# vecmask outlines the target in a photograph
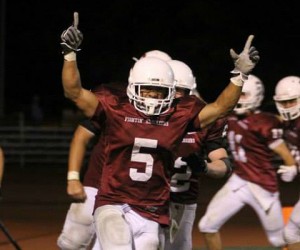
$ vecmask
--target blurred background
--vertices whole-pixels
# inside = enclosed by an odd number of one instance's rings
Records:
[[[0,43],[1,47],[0,82],[0,106],[1,122],[18,119],[21,112],[25,121],[52,124],[60,124],[64,116],[71,116],[77,112],[75,107],[64,98],[61,83],[61,70],[63,60],[59,43],[62,31],[72,24],[74,10],[79,12],[79,27],[85,37],[78,56],[78,61],[83,83],[86,88],[92,88],[98,84],[116,81],[126,82],[130,68],[133,64],[132,57],[139,57],[147,50],[158,49],[167,52],[172,58],[184,61],[193,69],[198,83],[198,89],[207,101],[213,100],[228,82],[233,65],[229,53],[230,48],[234,48],[237,52],[241,51],[249,34],[255,34],[253,45],[260,51],[261,59],[253,73],[261,78],[266,86],[266,95],[264,105],[272,110],[272,98],[275,84],[283,77],[289,75],[299,75],[300,35],[299,29],[300,21],[297,1],[272,1],[272,5],[261,1],[233,1],[209,0],[173,1],[127,0],[119,1],[115,0],[105,1],[55,0],[48,2],[33,0],[1,0],[1,24]],[[40,109],[40,117],[31,117],[34,108]]]
[[[289,75],[300,75],[300,22],[298,2],[290,0],[256,1],[187,0],[183,1],[119,0],[102,1],[62,0],[41,1],[35,0],[0,0],[0,145],[4,150],[6,158],[6,168],[2,187],[3,197],[0,208],[0,222],[4,222],[14,238],[19,242],[23,249],[34,250],[43,246],[44,250],[56,249],[56,240],[62,226],[70,201],[66,193],[66,175],[69,146],[73,131],[82,116],[75,106],[64,97],[61,82],[61,73],[63,61],[60,45],[60,34],[72,24],[74,11],[79,12],[79,28],[83,33],[84,39],[77,57],[84,88],[91,89],[102,83],[120,81],[126,84],[129,72],[134,62],[132,57],[140,57],[144,52],[155,49],[167,52],[171,57],[185,62],[191,67],[196,77],[200,93],[208,101],[214,100],[223,88],[228,84],[233,64],[229,54],[230,47],[240,53],[249,34],[255,34],[253,44],[260,52],[261,59],[253,73],[264,81],[266,92],[262,108],[276,113],[272,98],[276,83],[282,78]],[[265,246],[269,245],[259,223],[252,211],[246,208],[224,228],[224,245],[243,245]],[[208,201],[221,186],[225,180],[202,180],[205,187],[199,201],[199,210],[198,217],[203,213]],[[299,185],[295,182],[291,183],[280,183],[282,204],[288,207],[293,205],[298,198]],[[0,249],[14,249],[5,235],[0,233]],[[204,243],[195,227],[195,245],[199,246]],[[255,238],[249,241],[249,234]],[[236,231],[240,235],[237,240]]]

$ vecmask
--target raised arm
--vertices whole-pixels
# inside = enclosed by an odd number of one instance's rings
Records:
[[[79,69],[78,70],[76,59],[76,53],[80,50],[79,47],[81,45],[83,38],[82,34],[78,28],[79,19],[77,11],[76,13],[75,11],[73,25],[63,32],[61,36],[61,42],[62,52],[64,56],[64,60],[62,72],[62,80],[64,92],[65,97],[69,99],[75,103],[77,107],[83,111],[86,116],[91,117],[94,113],[97,107],[98,103],[97,97],[90,91],[87,90],[82,87]]]
[[[221,93],[214,102],[207,104],[201,111],[198,116],[202,127],[204,128],[219,118],[228,115],[233,109],[237,103],[239,99],[244,81],[247,80],[248,76],[259,60],[258,52],[251,44],[254,37],[253,35],[250,35],[247,40],[243,50],[239,55],[232,49],[230,50],[230,54],[234,62],[235,68],[230,72],[234,75],[230,80],[230,82],[227,86]]]

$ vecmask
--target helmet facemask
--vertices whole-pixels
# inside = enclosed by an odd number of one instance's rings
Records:
[[[277,109],[281,116],[283,120],[293,120],[299,117],[300,115],[300,78],[296,76],[287,76],[280,80],[277,84],[275,90],[275,94],[273,98],[275,102],[276,106]],[[287,107],[284,103],[285,102],[291,102],[295,103],[291,106]]]
[[[156,88],[164,88],[165,90],[164,98],[158,99],[157,98],[143,97],[142,93],[142,89],[144,88],[151,87],[153,88],[153,84],[145,83],[131,83],[129,88],[128,86],[127,91],[127,93],[134,106],[138,111],[150,116],[163,114],[167,112],[170,108],[175,95],[175,87],[163,87],[161,86]]]
[[[283,120],[293,120],[299,117],[300,115],[300,99],[299,97],[295,99],[284,100],[278,101],[275,102],[276,106],[277,109],[281,116]],[[294,101],[295,103],[296,104],[290,107],[283,107],[285,106],[281,103],[285,101]]]
[[[131,69],[129,77],[129,83],[127,89],[127,94],[131,102],[138,111],[150,116],[163,114],[167,112],[170,108],[174,99],[175,93],[175,84],[173,72],[170,66],[164,61],[157,58],[147,57],[141,59],[137,61],[132,69]],[[163,97],[161,94],[153,98],[148,96],[144,97],[143,94],[143,89],[150,89],[155,92],[158,93],[164,92]]]

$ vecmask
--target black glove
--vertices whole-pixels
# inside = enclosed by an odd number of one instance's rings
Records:
[[[83,35],[80,30],[78,30],[79,17],[77,12],[74,12],[74,20],[73,25],[68,28],[67,30],[63,31],[63,32],[61,36],[61,41],[62,53],[65,55],[71,52],[76,52],[80,50],[79,47],[81,44],[83,39]]]
[[[208,169],[207,167],[207,163],[202,156],[197,153],[193,153],[186,157],[182,157],[181,160],[187,163],[187,165],[191,167],[192,169],[193,170],[199,173],[207,173]]]

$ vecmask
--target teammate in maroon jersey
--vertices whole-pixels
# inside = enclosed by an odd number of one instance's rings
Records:
[[[234,171],[232,175],[227,182],[217,193],[208,205],[205,215],[201,219],[199,223],[199,229],[204,235],[208,249],[222,249],[222,247],[219,231],[223,224],[246,205],[251,206],[257,214],[265,230],[269,241],[273,246],[280,247],[286,245],[283,236],[283,228],[284,224],[279,196],[276,170],[273,165],[271,160],[276,152],[283,160],[285,165],[291,167],[296,163],[282,138],[282,129],[279,119],[273,114],[259,111],[258,108],[263,100],[264,88],[261,80],[251,74],[243,87],[243,92],[239,101],[234,111],[236,114],[228,118],[228,139],[235,166]]]
[[[61,250],[70,249],[86,249],[92,244],[95,237],[95,231],[93,223],[93,212],[95,197],[98,190],[98,183],[101,173],[101,152],[103,140],[99,140],[93,147],[86,172],[82,183],[81,183],[79,174],[82,167],[85,156],[87,146],[94,137],[99,135],[100,129],[89,120],[85,120],[79,124],[74,133],[70,146],[68,166],[68,174],[67,191],[68,195],[76,201],[70,205],[64,224],[63,229],[58,239],[57,243]]]
[[[291,152],[299,168],[300,164],[300,77],[296,76],[287,76],[280,80],[276,85],[274,98],[278,112],[279,112],[283,121],[284,137]],[[284,230],[284,237],[288,245],[288,250],[296,250],[300,249],[300,199],[295,205],[289,220]],[[292,181],[298,173],[296,165],[292,168],[282,165],[278,171],[281,175],[282,180],[288,182]]]
[[[93,223],[93,212],[95,197],[98,190],[98,183],[101,173],[101,162],[104,156],[103,147],[103,141],[99,140],[95,147],[93,149],[89,161],[87,170],[84,175],[83,183],[81,183],[79,176],[84,161],[86,150],[90,142],[95,136],[100,138],[100,128],[90,120],[86,118],[75,130],[73,138],[71,142],[69,154],[68,171],[67,193],[76,201],[71,204],[66,216],[62,232],[59,236],[57,243],[60,249],[65,250],[90,249],[91,245],[95,249],[99,249],[98,241],[94,241],[95,237],[95,229]],[[171,60],[171,57],[165,52],[158,50],[151,50],[142,55],[142,57],[156,57],[166,61]]]
[[[61,35],[64,60],[62,79],[65,96],[71,100],[83,111],[86,116],[91,117],[97,122],[103,123],[105,146],[105,155],[99,189],[96,198],[94,215],[96,230],[102,249],[157,249],[159,244],[160,226],[169,225],[169,187],[170,179],[169,172],[172,168],[176,157],[175,153],[186,132],[199,130],[211,124],[219,118],[228,114],[237,102],[244,81],[259,59],[258,53],[255,48],[251,46],[253,35],[249,36],[243,51],[238,55],[231,49],[231,55],[235,63],[234,76],[215,102],[209,104],[205,104],[193,96],[188,96],[174,100],[175,90],[175,84],[172,69],[166,62],[156,58],[143,58],[136,62],[130,71],[127,95],[105,85],[96,94],[82,88],[80,76],[76,61],[76,53],[83,37],[78,28],[78,14],[74,12],[74,24]]]
[[[176,161],[172,172],[171,183],[171,200],[170,204],[171,226],[166,232],[165,250],[192,250],[192,232],[197,206],[197,201],[199,193],[199,181],[200,175],[204,173],[210,176],[216,177],[222,177],[231,173],[231,164],[227,157],[227,153],[224,147],[224,139],[225,133],[224,126],[226,123],[226,119],[220,119],[212,126],[199,132],[190,132],[184,138],[179,148]],[[176,99],[186,95],[195,94],[196,88],[196,81],[192,71],[189,66],[182,62],[177,60],[172,60],[167,62],[171,67],[174,73],[174,77],[176,82]],[[204,159],[204,150],[211,162],[206,163]]]

